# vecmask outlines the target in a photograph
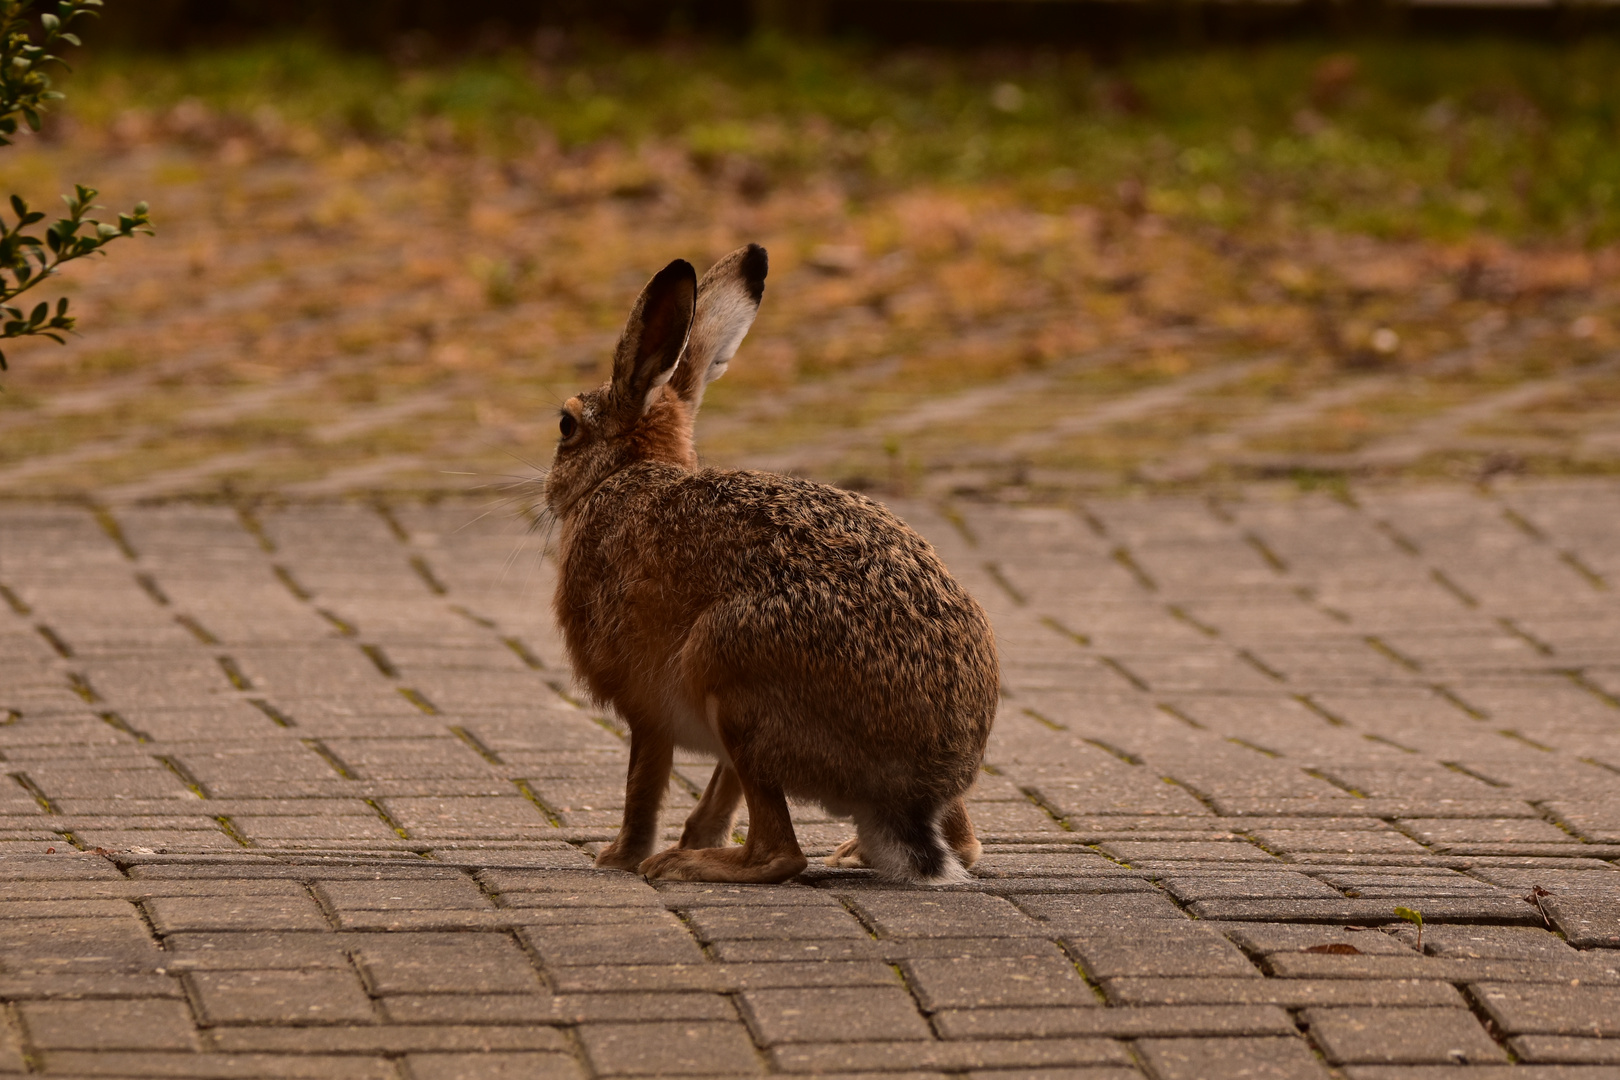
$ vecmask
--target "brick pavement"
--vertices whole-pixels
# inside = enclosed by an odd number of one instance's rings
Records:
[[[627,751],[614,722],[576,704],[547,608],[550,569],[510,520],[464,504],[93,507],[12,502],[0,513],[0,1072],[65,1076],[482,1078],[820,1073],[1038,1078],[1586,1078],[1620,1076],[1620,487],[1571,481],[1494,488],[1363,489],[1347,500],[1253,488],[1229,499],[1100,500],[1064,509],[898,503],[993,613],[1004,654],[1007,695],[972,807],[987,853],[970,887],[910,892],[824,868],[780,888],[661,884],[590,868],[590,852],[615,832]],[[670,836],[704,784],[708,765],[686,759],[671,786]],[[806,851],[828,851],[848,826],[800,811]],[[1422,939],[1392,912],[1400,904],[1425,913]]]

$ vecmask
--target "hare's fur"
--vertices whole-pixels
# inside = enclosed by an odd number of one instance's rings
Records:
[[[638,300],[619,344],[611,383],[566,402],[558,453],[547,479],[547,501],[559,520],[559,582],[554,605],[576,671],[593,698],[616,709],[632,734],[623,828],[596,861],[656,877],[721,881],[781,881],[805,868],[785,799],[812,801],[856,821],[857,836],[828,862],[871,866],[890,879],[938,882],[960,880],[979,852],[962,800],[981,764],[998,696],[998,665],[988,620],[923,539],[878,503],[858,494],[782,475],[696,467],[691,426],[705,386],[723,370],[752,322],[763,289],[765,252],[752,244],[717,263],[699,286],[690,265],[678,260],[654,277]],[[720,762],[677,847],[655,856],[658,813],[676,746],[713,754]],[[746,798],[751,825],[743,847],[727,847],[738,803]]]

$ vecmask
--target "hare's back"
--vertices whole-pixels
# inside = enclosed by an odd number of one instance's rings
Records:
[[[978,668],[977,678],[994,678],[994,653],[986,617],[923,538],[884,507],[864,495],[796,478],[749,471],[707,470],[687,475],[666,505],[672,519],[659,524],[684,537],[677,547],[694,553],[687,579],[708,594],[701,604],[732,633],[731,648],[745,651],[768,650],[789,668],[807,667],[822,675],[836,667],[846,678],[866,675],[886,683],[906,673],[951,682],[967,668]]]

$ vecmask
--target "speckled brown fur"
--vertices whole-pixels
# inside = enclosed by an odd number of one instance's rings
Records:
[[[999,672],[989,621],[922,538],[882,506],[857,493],[767,473],[696,468],[691,426],[705,385],[724,369],[757,310],[766,270],[764,250],[752,244],[720,261],[697,286],[691,266],[679,260],[655,276],[639,298],[617,352],[612,382],[565,403],[562,441],[547,481],[547,500],[560,522],[560,573],[555,608],[576,671],[593,698],[618,710],[632,733],[624,828],[597,865],[637,868],[650,876],[719,881],[781,881],[805,868],[785,799],[813,801],[856,820],[857,840],[839,850],[842,864],[866,863],[895,878],[930,881],[957,880],[979,854],[962,798],[978,773],[996,706]],[[676,848],[655,856],[658,811],[676,746],[714,753],[721,763]],[[742,848],[726,847],[739,798],[747,799],[751,829]]]

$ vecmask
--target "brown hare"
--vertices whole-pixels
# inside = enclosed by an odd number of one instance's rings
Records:
[[[963,800],[980,767],[998,700],[998,661],[988,619],[922,538],[879,504],[857,493],[763,472],[698,468],[692,426],[707,383],[721,375],[755,318],[768,269],[765,249],[751,244],[720,260],[699,283],[690,263],[676,259],[651,279],[637,300],[616,349],[611,382],[563,404],[556,456],[545,482],[545,498],[559,525],[559,578],[554,607],[576,672],[596,702],[614,707],[631,732],[623,828],[596,860],[598,866],[637,870],[650,878],[780,883],[807,867],[789,816],[789,797],[853,817],[857,834],[827,861],[833,865],[869,865],[890,879],[935,883],[962,880],[980,852]],[[655,855],[660,808],[677,746],[715,755],[719,763],[677,846]],[[738,802],[745,798],[750,816],[746,843],[729,847]]]

